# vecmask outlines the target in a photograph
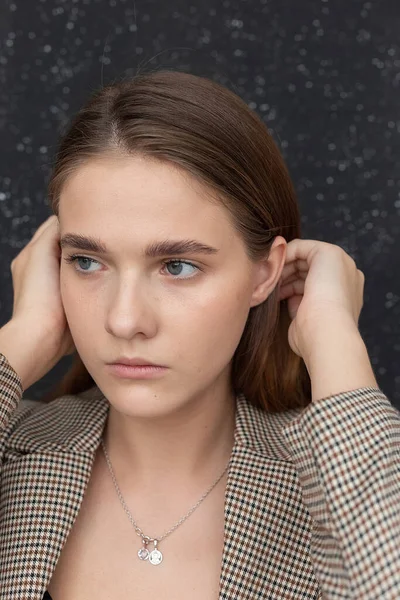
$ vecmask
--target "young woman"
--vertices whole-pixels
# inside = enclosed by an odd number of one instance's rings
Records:
[[[63,600],[159,597],[165,599],[392,599],[400,597],[400,493],[399,460],[400,417],[378,385],[357,323],[363,304],[364,276],[350,256],[333,244],[300,238],[299,208],[285,164],[264,124],[237,95],[210,80],[180,72],[158,71],[109,85],[96,93],[76,116],[62,140],[48,190],[53,213],[11,264],[14,290],[13,318],[0,329],[0,455],[1,463],[0,544],[0,597]],[[76,354],[71,371],[42,403],[22,399],[23,392],[47,373],[65,354]]]

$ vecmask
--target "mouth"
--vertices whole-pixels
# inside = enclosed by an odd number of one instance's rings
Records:
[[[156,367],[163,367],[163,365],[158,364],[150,362],[146,359],[138,357],[133,358],[123,357],[119,357],[113,362],[107,364],[116,364],[129,366],[136,367],[136,366],[141,367],[147,366]]]
[[[152,364],[140,365],[130,365],[119,363],[108,364],[108,370],[115,376],[130,379],[147,379],[156,378],[164,375],[167,370],[167,367]]]

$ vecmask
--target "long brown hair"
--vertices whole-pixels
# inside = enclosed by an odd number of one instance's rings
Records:
[[[58,215],[60,192],[69,175],[92,158],[101,155],[139,155],[168,162],[178,166],[207,186],[216,202],[222,203],[228,210],[252,260],[267,257],[275,235],[281,235],[288,241],[300,237],[300,215],[294,188],[282,156],[265,124],[234,92],[208,78],[174,70],[156,70],[118,81],[94,92],[88,102],[76,115],[61,140],[48,187],[49,201],[53,212]],[[247,400],[268,411],[280,411],[307,405],[311,398],[311,383],[304,361],[291,350],[288,341],[289,314],[286,300],[279,302],[276,287],[265,302],[251,308],[241,339],[233,357],[232,370],[233,389],[244,394]],[[81,393],[96,384],[76,352],[72,366],[63,378],[43,399],[48,402],[61,395]]]

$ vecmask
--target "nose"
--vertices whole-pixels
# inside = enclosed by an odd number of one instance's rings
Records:
[[[143,279],[140,285],[135,281],[126,278],[119,283],[118,288],[113,290],[107,307],[105,328],[107,332],[116,337],[129,340],[133,338],[137,333],[141,333],[148,337],[154,336],[157,329],[157,322],[155,312],[150,306],[149,300],[150,294],[147,288],[145,289]]]

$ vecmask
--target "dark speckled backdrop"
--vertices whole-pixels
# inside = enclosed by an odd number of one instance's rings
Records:
[[[11,317],[12,302],[11,261],[50,212],[47,205],[46,186],[59,135],[68,120],[95,88],[143,68],[170,67],[212,77],[234,90],[267,122],[286,159],[296,186],[303,218],[303,236],[338,244],[351,254],[366,275],[365,300],[359,327],[367,345],[380,388],[400,407],[400,141],[400,47],[399,42],[400,4],[394,0],[238,0],[234,1],[144,0],[3,0],[0,6],[0,94],[1,151],[0,170],[0,326]],[[38,398],[70,364],[66,358],[28,392],[27,397]]]

